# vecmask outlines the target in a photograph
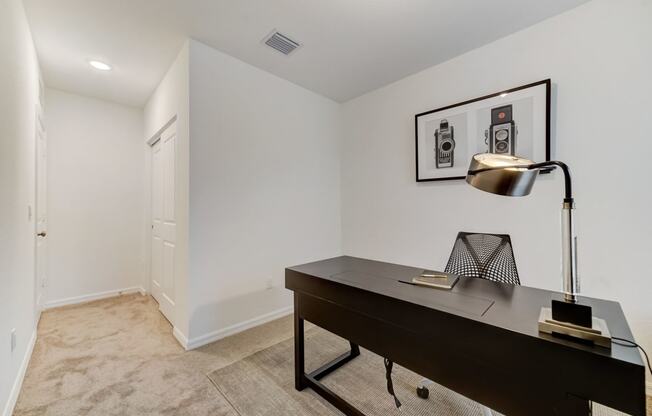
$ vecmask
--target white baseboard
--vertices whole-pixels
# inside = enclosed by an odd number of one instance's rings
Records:
[[[35,346],[37,335],[37,330],[34,328],[22,362],[15,380],[10,393],[9,397],[2,414],[4,416],[11,416],[13,412],[20,393],[24,378]]]
[[[43,307],[43,310],[82,303],[128,294],[137,293],[144,295],[147,293],[143,287],[131,287],[129,288],[119,289],[95,293],[62,299],[46,302]]]
[[[186,336],[176,327],[174,327],[173,330],[173,335],[175,338],[185,350],[188,350],[188,340]]]
[[[37,331],[40,320],[42,315],[43,307],[38,307],[35,313],[36,315],[35,317],[34,330]]]
[[[289,306],[271,312],[216,331],[211,332],[188,340],[186,340],[185,350],[191,350],[216,341],[238,333],[288,315],[293,313],[293,306]]]

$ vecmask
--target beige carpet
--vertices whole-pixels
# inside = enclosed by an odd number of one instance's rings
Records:
[[[37,343],[26,376],[14,415],[226,415],[231,416],[340,415],[309,389],[300,393],[293,390],[292,355],[292,322],[290,316],[185,353],[172,336],[170,325],[158,312],[156,303],[149,297],[129,295],[45,312],[42,316]],[[326,378],[324,383],[372,415],[399,415],[384,388],[384,374],[381,358],[363,350],[363,355]],[[431,388],[431,398],[426,401],[414,397],[412,386],[420,377],[398,367],[395,382],[400,399],[404,402],[402,415],[477,415],[477,405],[444,388]],[[307,325],[307,367],[313,368],[346,350],[347,344],[338,338],[318,328]],[[618,413],[601,408],[595,414],[612,416]]]
[[[39,326],[37,342],[14,414],[18,416],[29,415],[237,415],[225,399],[216,390],[205,374],[218,369],[292,336],[292,323],[289,317],[223,340],[191,352],[184,352],[171,334],[171,327],[158,311],[156,302],[152,298],[139,295],[129,295],[44,312]]]

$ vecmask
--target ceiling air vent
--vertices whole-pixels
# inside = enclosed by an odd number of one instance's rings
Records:
[[[264,43],[274,49],[284,54],[284,55],[288,55],[296,49],[301,46],[299,43],[282,34],[275,30],[263,40]]]

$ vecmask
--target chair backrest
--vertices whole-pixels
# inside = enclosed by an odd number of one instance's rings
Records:
[[[445,270],[446,272],[468,277],[481,278],[499,282],[520,285],[515,259],[509,235],[459,232]]]

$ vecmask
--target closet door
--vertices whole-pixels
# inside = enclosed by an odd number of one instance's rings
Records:
[[[173,322],[175,302],[174,269],[176,242],[175,187],[176,130],[174,124],[162,133],[160,140],[152,146],[152,240],[151,291],[153,296],[159,304],[159,308],[169,321]]]

